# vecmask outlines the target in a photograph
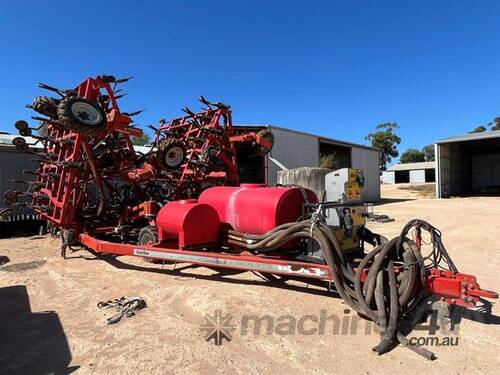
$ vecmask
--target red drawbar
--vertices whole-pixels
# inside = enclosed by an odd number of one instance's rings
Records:
[[[468,307],[474,307],[481,297],[490,298],[494,299],[498,298],[498,293],[491,291],[481,289],[475,276],[460,273],[451,271],[433,268],[427,278],[425,287],[427,292],[440,296],[448,303]]]

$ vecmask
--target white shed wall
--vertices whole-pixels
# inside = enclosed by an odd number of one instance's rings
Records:
[[[382,183],[387,184],[394,184],[395,182],[395,172],[393,171],[383,171],[382,174]]]
[[[319,163],[319,138],[316,136],[287,130],[270,126],[274,136],[274,145],[272,150],[270,156],[278,161],[288,169],[292,169],[302,167],[318,167]],[[380,200],[379,151],[366,148],[356,148],[356,146],[346,145],[344,146],[351,149],[351,167],[362,169],[365,175],[365,185],[363,191],[363,200],[366,202],[374,202]],[[277,181],[277,172],[281,169],[274,163],[268,159],[268,185],[273,186]]]
[[[274,137],[274,144],[270,156],[284,165],[287,169],[291,169],[301,167],[318,167],[319,163],[319,145],[318,138],[315,136],[289,131],[283,129],[270,127]],[[268,184],[272,187],[277,181],[277,171],[281,169],[269,159],[268,164]]]
[[[425,183],[425,170],[421,169],[423,170],[410,170],[410,174],[409,179],[410,177],[410,183]]]

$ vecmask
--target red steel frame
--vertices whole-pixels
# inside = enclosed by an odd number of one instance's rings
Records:
[[[104,233],[142,218],[155,225],[155,217],[161,205],[147,199],[130,207],[124,207],[115,218],[108,216],[106,199],[117,194],[116,188],[110,181],[124,181],[133,184],[155,180],[175,186],[175,194],[168,196],[170,200],[196,197],[202,190],[202,185],[208,182],[212,185],[237,185],[239,181],[236,150],[236,144],[254,142],[266,149],[272,148],[272,141],[258,133],[250,132],[239,134],[233,127],[230,107],[221,104],[202,101],[207,107],[203,112],[195,113],[185,109],[189,115],[169,122],[162,121],[155,140],[156,147],[161,140],[172,137],[186,147],[187,159],[180,168],[172,170],[163,167],[150,157],[139,166],[135,162],[139,159],[132,146],[131,136],[142,136],[142,130],[130,126],[131,119],[129,114],[120,112],[115,89],[118,82],[112,76],[99,76],[85,80],[73,90],[66,90],[64,95],[72,95],[94,102],[99,102],[106,116],[106,127],[99,132],[95,132],[90,136],[69,130],[54,118],[44,119],[47,125],[47,137],[39,137],[44,147],[37,175],[36,183],[39,188],[33,195],[33,208],[42,218],[63,229],[71,229],[77,234],[84,231],[89,217],[100,216],[98,221],[92,220],[93,233]],[[221,161],[223,167],[201,165],[192,159],[210,146],[217,151],[214,157]],[[111,170],[101,168],[99,156],[94,154],[94,150],[103,142],[112,153]],[[95,210],[79,220],[76,214],[89,202]],[[92,200],[89,187],[96,188],[98,196]],[[112,136],[110,145],[107,136]]]
[[[178,249],[175,242],[169,244],[147,245],[132,245],[101,240],[84,233],[79,238],[81,243],[96,252],[120,255],[128,255],[173,262],[188,263],[210,267],[216,267],[274,274],[285,276],[319,279],[331,282],[333,278],[329,268],[326,264],[293,261],[277,257],[254,255],[245,251],[238,254],[219,252],[214,252]],[[425,288],[426,292],[440,297],[445,301],[451,304],[466,307],[475,307],[481,297],[492,298],[498,298],[498,293],[481,289],[475,276],[433,268],[426,278]],[[164,247],[168,245],[173,247]]]
[[[269,149],[273,146],[272,142],[258,133],[248,132],[239,135],[232,124],[232,114],[230,108],[226,106],[221,106],[215,109],[208,106],[205,111],[196,113],[166,122],[161,121],[154,144],[159,144],[162,138],[171,134],[178,134],[175,138],[189,146],[189,151],[186,162],[181,166],[182,172],[178,178],[174,175],[170,176],[176,184],[176,196],[181,197],[181,192],[186,181],[195,181],[199,183],[209,182],[215,186],[220,185],[230,185],[237,186],[240,181],[237,164],[236,144],[254,142]],[[210,146],[216,147],[217,152],[214,156],[224,163],[226,171],[213,171],[206,173],[201,169],[196,167],[194,161],[195,156],[199,155]],[[193,139],[203,140],[201,146]],[[223,131],[223,135],[217,132]]]
[[[40,194],[34,196],[33,207],[41,217],[55,224],[68,228],[78,229],[79,223],[75,223],[75,213],[81,205],[84,198],[84,192],[79,188],[79,184],[88,182],[91,177],[87,174],[90,172],[99,189],[103,189],[106,182],[99,174],[87,137],[68,130],[56,122],[50,121],[47,128],[47,136],[53,139],[53,142],[44,142],[44,153],[56,155],[58,161],[43,160],[38,171],[37,183],[45,185],[40,190]],[[129,152],[130,157],[120,162],[119,170],[125,171],[133,168],[136,155],[131,141],[130,136],[141,136],[143,133],[141,129],[129,127],[131,121],[130,117],[121,113],[117,104],[115,94],[109,82],[100,76],[86,80],[77,87],[75,91],[79,97],[94,101],[103,95],[108,95],[111,108],[106,109],[107,123],[106,133],[101,138],[113,131],[119,132],[125,135],[123,139]],[[90,170],[85,170],[83,161],[87,162]],[[108,183],[107,188],[113,189]]]
[[[219,108],[215,110],[211,109],[207,109],[207,111],[198,113],[193,116],[186,116],[167,122],[162,122],[159,128],[160,132],[173,133],[179,130],[183,133],[181,140],[189,144],[191,151],[184,166],[179,185],[182,185],[187,176],[190,175],[196,180],[215,179],[225,178],[236,185],[239,181],[239,177],[237,169],[236,150],[234,142],[231,138],[224,140],[214,134],[207,135],[203,144],[200,148],[195,142],[191,141],[194,138],[202,138],[207,131],[221,129],[220,121],[224,118],[226,134],[232,135],[233,131],[232,122],[232,115],[229,108]],[[223,172],[212,172],[207,175],[200,175],[193,169],[190,166],[192,160],[196,154],[200,154],[208,145],[214,145],[218,146],[220,150],[217,155],[224,163],[228,169],[229,173]],[[202,118],[207,116],[212,119],[207,123],[202,123],[200,127],[194,124],[193,117],[198,117]],[[225,152],[231,153],[231,159],[226,157]],[[156,141],[158,143],[158,136]]]
[[[208,266],[270,273],[282,275],[291,275],[330,280],[331,276],[328,266],[321,264],[291,261],[269,256],[256,256],[248,252],[244,252],[237,254],[180,249],[176,248],[176,242],[169,243],[173,247],[162,247],[158,245],[133,245],[120,243],[116,243],[97,239],[88,234],[82,233],[79,239],[82,244],[99,253],[106,253],[120,255],[140,256],[146,258],[161,260],[171,262],[180,262]],[[160,244],[164,246],[167,244]]]

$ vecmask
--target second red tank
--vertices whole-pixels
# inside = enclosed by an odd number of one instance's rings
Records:
[[[299,220],[302,214],[302,204],[306,202],[305,196],[308,202],[318,202],[317,197],[313,191],[296,187],[269,187],[265,184],[243,184],[239,187],[215,187],[207,189],[200,195],[198,202],[210,205],[218,212],[221,223],[229,224],[235,231],[254,234],[263,234],[282,224]]]

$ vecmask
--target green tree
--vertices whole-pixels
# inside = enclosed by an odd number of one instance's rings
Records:
[[[500,117],[496,117],[491,125],[492,125],[491,129],[492,131],[499,130],[500,130]]]
[[[420,151],[416,149],[411,148],[407,150],[401,155],[400,162],[401,163],[405,163],[424,162],[425,160],[425,155],[423,151]]]
[[[144,133],[143,135],[139,137],[135,136],[131,137],[133,138],[131,139],[133,144],[138,146],[142,146],[146,145],[150,143],[150,137],[148,134]]]
[[[425,146],[422,149],[423,154],[424,152],[425,161],[433,161],[435,160],[435,156],[434,151],[435,151],[434,146],[433,144]]]
[[[486,131],[486,127],[482,125],[475,128],[475,129],[469,132],[470,133],[477,133],[484,132]]]
[[[395,134],[395,130],[399,128],[399,125],[396,123],[392,123],[389,122],[380,124],[376,127],[376,131],[368,134],[365,139],[370,141],[373,147],[379,149],[380,155],[380,168],[382,171],[386,170],[387,163],[390,163],[393,157],[397,157],[399,154],[397,147],[401,143],[401,138]]]

